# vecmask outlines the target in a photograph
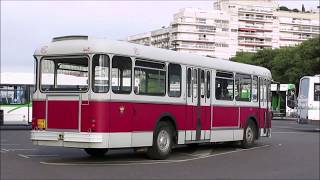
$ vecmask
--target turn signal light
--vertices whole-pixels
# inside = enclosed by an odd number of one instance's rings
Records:
[[[46,124],[45,119],[37,119],[37,127],[40,129],[45,129],[46,128]]]

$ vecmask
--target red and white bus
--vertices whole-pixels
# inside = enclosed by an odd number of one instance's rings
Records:
[[[48,146],[57,146],[83,148],[89,154],[93,156],[103,156],[110,148],[145,148],[149,157],[156,159],[164,159],[168,157],[173,146],[179,144],[187,144],[234,141],[241,142],[242,146],[251,147],[260,136],[271,136],[270,92],[271,72],[266,68],[196,55],[149,47],[124,42],[90,38],[86,36],[66,36],[54,38],[52,42],[36,50],[34,56],[37,69],[36,74],[36,90],[33,96],[33,129],[31,133],[31,138],[34,144]]]

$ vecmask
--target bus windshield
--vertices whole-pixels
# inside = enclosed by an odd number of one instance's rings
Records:
[[[40,87],[41,91],[45,92],[54,91],[88,91],[88,57],[72,57],[59,57],[45,58],[41,60],[41,67]]]

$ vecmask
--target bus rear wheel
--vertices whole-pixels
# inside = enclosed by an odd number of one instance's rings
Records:
[[[166,159],[170,154],[172,149],[173,143],[173,129],[170,123],[164,122],[160,122],[159,125],[158,125],[153,138],[153,145],[147,149],[147,156],[152,159],[163,160],[161,159]]]
[[[244,128],[244,133],[243,140],[241,142],[241,147],[244,148],[249,148],[253,146],[257,137],[257,128],[253,121],[249,121],[245,129]]]
[[[86,153],[93,157],[103,157],[106,153],[108,150],[109,149],[99,148],[86,148],[84,149]]]

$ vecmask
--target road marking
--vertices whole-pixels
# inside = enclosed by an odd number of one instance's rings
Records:
[[[190,156],[196,157],[210,155],[210,153],[187,153],[179,152],[176,154],[180,154]]]
[[[55,157],[60,155],[52,154],[54,155],[49,154],[35,155],[37,154],[33,155],[26,155],[24,156],[33,157]]]
[[[33,151],[38,149],[7,149],[10,151]]]
[[[117,163],[120,161],[111,161],[107,163],[94,163],[96,162],[90,163],[86,162],[70,163],[54,163],[42,161],[39,163],[47,165],[66,166],[118,166],[137,165],[146,165],[159,164],[176,163],[192,161],[201,159],[213,157],[230,154],[239,152],[253,150],[268,147],[272,145],[262,145],[264,146],[255,147],[248,149],[243,149],[230,151],[228,152],[220,153],[209,155],[200,156],[192,158],[179,160],[160,160],[154,161],[156,160],[140,161],[122,161],[125,163]]]
[[[0,152],[3,153],[10,151],[6,149],[1,149]]]
[[[18,156],[25,158],[31,158],[27,156],[22,154],[18,154]]]
[[[38,154],[30,155],[19,154],[17,155],[24,158],[39,157],[55,157],[60,155],[58,155],[45,154],[39,155],[41,154],[37,155]]]

